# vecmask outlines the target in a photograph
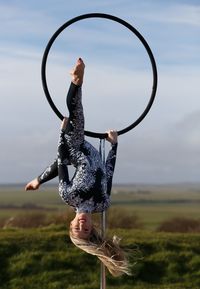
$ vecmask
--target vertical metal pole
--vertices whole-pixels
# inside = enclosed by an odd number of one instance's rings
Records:
[[[105,266],[101,261],[100,276],[100,289],[106,289],[106,273]],[[101,214],[101,235],[103,239],[105,237],[106,225],[106,213],[104,210]],[[105,139],[100,139],[100,152],[103,163],[105,164]]]
[[[106,289],[106,275],[105,266],[101,261],[101,276],[100,289]],[[105,211],[101,213],[101,232],[103,238],[105,236],[106,224],[106,213]]]

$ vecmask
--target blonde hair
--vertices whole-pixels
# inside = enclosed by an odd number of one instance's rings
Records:
[[[74,245],[88,253],[97,256],[103,263],[107,268],[112,275],[116,277],[124,274],[131,275],[130,266],[126,254],[119,246],[120,239],[118,237],[114,236],[112,240],[102,238],[99,232],[93,227],[90,236],[86,239],[81,239],[74,236],[71,230],[70,229],[69,235],[70,233],[70,238]]]

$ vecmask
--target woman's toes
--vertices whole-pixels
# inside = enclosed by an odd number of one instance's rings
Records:
[[[70,73],[72,77],[72,82],[77,85],[81,85],[83,81],[83,80],[85,65],[82,59],[80,58],[79,58],[76,63],[75,67],[74,68]]]

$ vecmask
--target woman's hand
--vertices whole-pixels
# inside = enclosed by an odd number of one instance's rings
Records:
[[[37,178],[35,178],[35,179],[28,183],[25,187],[25,189],[26,191],[31,190],[37,190],[39,188],[40,184]]]
[[[61,124],[61,130],[65,131],[67,126],[68,121],[68,117],[64,117]]]
[[[112,144],[116,144],[118,141],[118,136],[117,131],[113,130],[109,130],[108,132],[107,130],[108,137],[106,138],[107,140],[108,141]]]

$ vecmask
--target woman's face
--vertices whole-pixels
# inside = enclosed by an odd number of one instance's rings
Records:
[[[72,232],[72,233],[75,237],[83,239],[87,239],[89,236],[91,232],[92,228],[92,223],[91,214],[85,213],[77,213],[75,217],[71,222],[70,224],[70,228]]]

